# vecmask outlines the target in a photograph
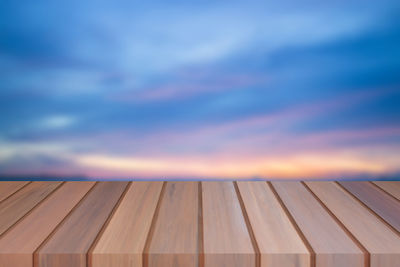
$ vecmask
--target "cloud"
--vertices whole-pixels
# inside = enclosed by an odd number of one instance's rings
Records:
[[[371,175],[382,175],[388,172],[392,172],[398,169],[399,160],[391,164],[376,160],[376,158],[359,157],[353,153],[335,152],[329,152],[324,154],[301,153],[297,152],[292,156],[282,156],[241,159],[233,159],[227,160],[211,157],[207,159],[191,158],[190,157],[169,159],[122,157],[106,155],[82,155],[75,159],[78,165],[89,167],[91,176],[102,177],[102,175],[111,173],[116,177],[144,178],[148,177],[175,178],[241,178],[261,177],[270,179],[273,178],[293,178],[297,179],[302,178],[350,178],[358,175],[367,173]]]
[[[243,74],[239,73],[231,74],[220,73],[204,73],[200,75],[189,75],[186,73],[180,75],[171,81],[166,81],[153,87],[146,87],[135,90],[127,90],[122,92],[118,92],[109,98],[120,101],[134,101],[138,102],[143,101],[164,101],[184,99],[201,95],[221,93],[225,91],[244,90],[253,88],[267,83],[268,79],[266,75],[256,74]]]
[[[248,2],[188,3],[159,1],[142,3],[132,2],[83,1],[74,0],[57,3],[47,0],[39,0],[34,3],[6,1],[0,2],[0,30],[3,37],[0,41],[0,112],[1,142],[0,159],[15,172],[64,171],[63,160],[69,168],[94,175],[115,177],[119,175],[168,176],[232,176],[251,177],[255,176],[278,177],[300,176],[383,175],[396,172],[398,161],[394,156],[399,150],[399,54],[400,24],[395,11],[399,1],[350,0],[325,3],[309,0],[301,3],[252,1]]]
[[[72,125],[76,122],[76,118],[70,117],[72,116],[62,115],[53,115],[43,119],[40,124],[40,127],[47,129],[60,129],[68,127]]]
[[[13,142],[15,143],[7,142],[0,142],[1,149],[0,152],[0,175],[47,175],[45,174],[54,175],[62,175],[74,176],[78,173],[82,173],[85,171],[80,169],[78,165],[76,165],[72,159],[68,147],[64,144],[60,144],[49,142],[40,143],[24,142]]]

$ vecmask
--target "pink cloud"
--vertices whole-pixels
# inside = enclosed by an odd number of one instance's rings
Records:
[[[154,101],[163,100],[180,99],[194,96],[199,94],[220,92],[222,91],[240,89],[244,89],[261,84],[265,84],[269,79],[263,75],[235,74],[215,76],[215,73],[211,79],[206,77],[198,77],[191,75],[188,77],[179,77],[178,81],[163,84],[159,86],[147,87],[135,90],[126,91],[113,96],[113,99],[116,99],[120,101]]]

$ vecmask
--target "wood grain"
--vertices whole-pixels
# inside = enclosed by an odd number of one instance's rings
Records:
[[[0,190],[5,198],[0,203],[0,261],[0,267],[147,267],[152,266],[239,267],[296,267],[335,267],[400,267],[400,229],[399,217],[398,182],[271,182],[240,182],[92,182],[32,182],[24,184],[0,183]]]
[[[152,236],[150,240],[148,251],[146,251],[147,262],[144,266],[157,267],[171,266],[180,267],[193,267],[198,266],[198,245],[199,241],[198,226],[198,210],[199,206],[198,199],[198,182],[167,182],[160,206],[156,221],[155,222]]]
[[[30,183],[26,181],[20,182],[6,182],[2,181],[4,182],[0,182],[0,202],[7,198],[7,197],[11,195],[28,183]]]
[[[311,246],[315,253],[316,267],[328,267],[339,266],[343,267],[364,266],[364,254],[345,232],[325,210],[300,182],[271,182],[286,207]]]
[[[338,184],[331,182],[306,182],[309,187],[318,197],[335,215],[345,226],[362,244],[371,254],[371,267],[398,267],[400,262],[400,238],[386,225],[352,196],[341,188]]]
[[[115,213],[112,219],[89,256],[91,265],[93,267],[130,267],[143,266],[142,259],[142,254],[144,250],[146,239],[149,233],[151,224],[163,184],[162,182],[133,182]]]
[[[34,256],[36,266],[43,267],[85,267],[87,261],[86,254],[124,191],[128,183],[126,182],[99,182],[86,196],[80,204],[66,219],[56,230],[52,236],[47,240]]]
[[[400,231],[400,202],[389,195],[371,183],[369,182],[347,182],[340,182],[340,184],[360,200],[372,210],[380,216],[398,231]]]
[[[266,182],[238,182],[238,187],[252,228],[261,253],[261,267],[268,267],[293,266],[304,267],[310,267],[310,254],[302,240],[294,227]]]
[[[20,190],[11,196],[0,203],[0,235],[2,234],[26,214],[44,199],[58,187],[63,182],[33,182]]]
[[[400,200],[400,181],[375,181],[374,184],[378,186],[385,191],[397,199]]]
[[[33,210],[29,215],[24,218],[14,227],[3,236],[0,240],[0,267],[32,267],[33,263],[33,253],[39,246],[49,235],[53,230],[83,197],[90,189],[94,184],[94,182],[68,182],[63,185],[40,205]]]
[[[203,216],[204,248],[204,267],[218,267],[222,266],[237,267],[248,267],[255,266],[256,262],[256,253],[254,249],[234,186],[232,182],[202,182]]]

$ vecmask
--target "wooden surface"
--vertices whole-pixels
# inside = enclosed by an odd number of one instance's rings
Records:
[[[307,182],[307,184],[316,195],[327,207],[343,224],[365,248],[370,254],[370,261],[371,267],[399,266],[400,262],[400,239],[398,234],[394,232],[379,218],[367,208],[361,204],[360,200],[346,191],[336,183],[332,182]]]
[[[389,267],[400,267],[399,199],[397,194],[400,182],[199,182],[15,182],[0,182],[0,267],[146,267],[150,266],[203,267],[328,267],[332,266]]]
[[[261,267],[276,266],[297,266],[302,267],[310,266],[310,253],[299,235],[298,235],[294,226],[282,208],[280,203],[267,183],[263,182],[238,182],[238,188],[246,210],[249,220],[252,229],[261,254]]]
[[[375,181],[373,183],[397,199],[400,200],[400,183],[396,181]]]
[[[1,182],[0,185],[0,202],[7,198],[8,197],[13,194],[24,186],[28,184],[30,182]]]
[[[308,192],[307,188],[303,186],[300,182],[273,182],[272,184],[290,214],[298,226],[300,231],[304,234],[305,238],[311,247],[316,256],[313,260],[317,266],[324,266],[329,267],[333,266],[360,267],[364,266],[364,257],[363,253],[342,228],[324,208],[313,195]]]
[[[124,182],[104,182],[96,185],[86,197],[84,201],[77,207],[55,231],[53,235],[41,246],[35,256],[35,265],[42,267],[52,267],[56,266],[63,267],[81,267],[86,266],[87,259],[86,255],[90,247],[115,206],[120,198],[127,184]]]
[[[94,248],[90,256],[92,266],[97,267],[120,266],[142,266],[142,254],[144,250],[147,237],[149,233],[152,221],[160,196],[161,191],[163,186],[163,182],[133,182],[112,219]]]
[[[62,183],[60,182],[33,182],[28,185],[6,199],[0,203],[0,234],[2,234],[14,224],[22,217],[26,214],[51,193]]]
[[[400,205],[398,205],[398,201],[375,186],[371,183],[367,182],[340,182],[341,185],[355,196],[362,202],[366,205],[374,212],[381,217],[393,227],[398,231],[400,231]]]
[[[176,182],[171,182],[166,184],[165,189],[160,200],[160,207],[158,211],[156,219],[154,223],[153,230],[148,240],[148,249],[145,250],[146,256],[146,265],[152,267],[175,266],[182,266],[193,267],[198,266],[198,245],[199,241],[198,236],[198,217],[199,199],[198,182],[188,182],[184,183]]]
[[[17,224],[0,239],[0,267],[7,267],[11,266],[16,267],[33,267],[32,255],[39,246],[82,198],[90,189],[94,184],[94,182],[68,182],[53,194],[43,203],[34,210]]]
[[[205,266],[210,267],[229,266],[233,267],[246,266],[255,266],[256,260],[256,252],[253,246],[249,231],[239,202],[235,188],[233,183],[223,182],[202,182],[203,218],[203,230],[204,262]]]

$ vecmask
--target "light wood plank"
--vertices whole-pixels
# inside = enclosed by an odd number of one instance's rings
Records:
[[[33,182],[20,190],[10,197],[0,203],[0,235],[2,234],[39,203],[51,193],[59,186],[63,183],[61,182]]]
[[[159,198],[163,183],[161,182],[133,182],[115,213],[112,219],[99,240],[89,257],[92,267],[130,267],[143,266],[142,258],[142,254],[144,250],[146,239],[149,233],[150,227]]]
[[[199,203],[198,182],[168,182],[165,188],[165,192],[162,197],[160,207],[154,227],[148,251],[148,261],[146,266],[153,267],[175,266],[176,267],[194,267],[198,265],[198,244],[199,240],[198,227],[198,211]]]
[[[372,182],[388,193],[399,200],[400,200],[400,181],[374,181],[376,182]]]
[[[306,186],[297,182],[273,182],[271,187],[267,182],[237,182],[237,186],[231,182],[201,182],[179,182],[143,182],[133,182],[129,188],[126,183],[112,182],[102,182],[93,187],[94,182],[35,182],[28,184],[11,187],[8,194],[0,204],[0,227],[5,229],[0,237],[0,267],[32,267],[34,258],[35,267],[78,267],[85,266],[102,267],[194,266],[198,267],[231,266],[254,267],[261,258],[260,267],[285,266],[311,266],[309,251],[316,251],[316,267],[344,266],[364,266],[365,249],[371,253],[371,267],[398,267],[400,262],[400,235],[394,228],[399,229],[400,201],[395,200],[398,182],[331,182],[306,182]],[[0,194],[7,191],[0,181]],[[311,244],[308,251],[305,244]],[[363,247],[357,246],[359,240]]]
[[[287,266],[310,267],[310,254],[299,235],[266,182],[238,182],[238,187],[252,228],[261,253],[261,267],[276,267]]]
[[[272,182],[272,184],[290,213],[313,249],[316,255],[316,267],[323,267],[340,266],[343,267],[364,266],[364,254],[339,225],[334,220],[300,182]]]
[[[90,247],[123,193],[128,183],[126,182],[99,182],[89,193],[76,209],[69,215],[63,223],[39,250],[34,256],[36,266],[41,267],[85,267],[87,262],[86,255]]]
[[[24,218],[14,227],[0,238],[0,267],[33,267],[33,253],[39,246],[49,235],[52,231],[74,207],[90,189],[94,184],[94,182],[68,182],[63,185],[55,192],[50,196],[39,206],[32,211],[29,215]]]
[[[307,184],[311,189],[324,203],[346,227],[363,245],[371,253],[371,267],[398,267],[400,262],[400,238],[376,216],[363,206],[352,196],[346,192],[335,183],[331,182],[308,182]]]
[[[30,183],[26,181],[20,182],[7,182],[4,181],[0,182],[0,202],[7,198],[7,197],[11,195],[28,183]]]
[[[222,266],[239,267],[251,267],[256,265],[256,253],[253,246],[235,189],[233,183],[229,182],[202,182],[203,196],[202,194],[203,203],[204,263],[204,267],[218,267]]]
[[[353,182],[347,181],[345,182],[340,182],[340,184],[360,200],[372,210],[380,216],[398,231],[400,231],[400,202],[389,195],[371,183],[369,182]]]

